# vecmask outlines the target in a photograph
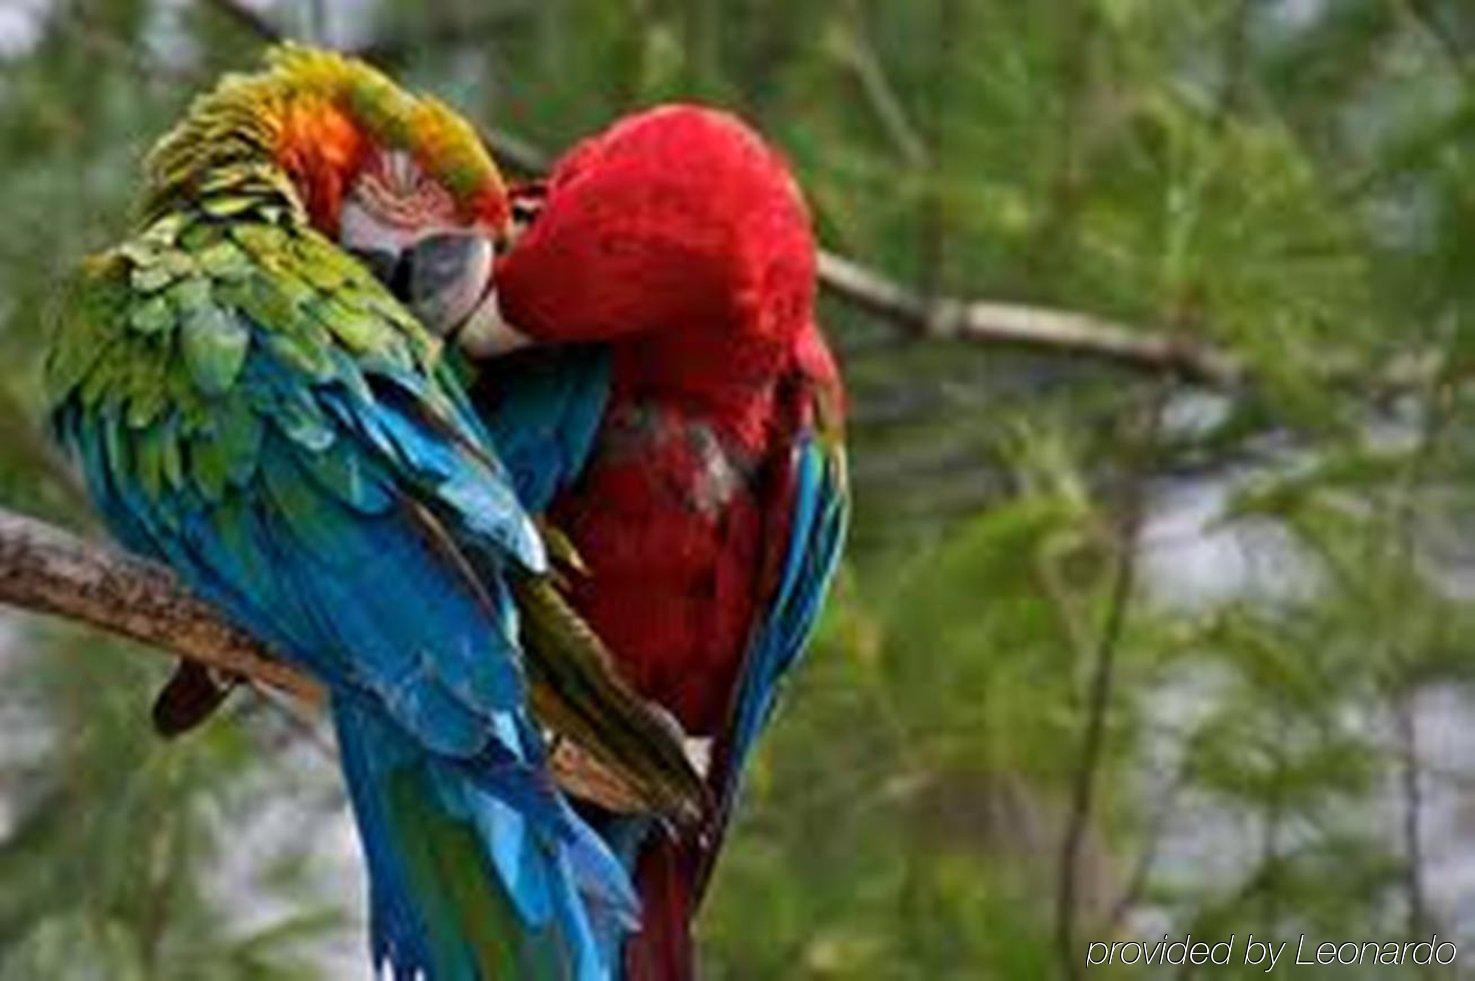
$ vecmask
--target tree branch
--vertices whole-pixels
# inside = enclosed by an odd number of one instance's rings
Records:
[[[1182,335],[1162,333],[1133,328],[1084,313],[1019,304],[942,298],[930,301],[858,263],[829,252],[821,252],[819,259],[819,283],[837,298],[885,318],[910,335],[933,340],[956,340],[1023,349],[1039,353],[1103,361],[1152,374],[1165,374],[1187,381],[1218,387],[1232,387],[1243,381],[1244,369],[1232,356]]]
[[[205,6],[215,11],[265,42],[272,43],[286,39],[286,34],[267,18],[255,11],[232,0],[201,0]]]
[[[0,603],[63,616],[197,661],[222,673],[247,677],[310,701],[320,700],[321,688],[274,656],[266,646],[220,618],[213,608],[183,591],[172,574],[158,565],[101,547],[38,520],[0,509]]]
[[[200,663],[219,672],[248,679],[316,705],[321,704],[324,692],[321,685],[284,663],[269,648],[223,619],[214,608],[189,594],[169,571],[156,564],[91,543],[42,521],[0,508],[0,604],[62,616]],[[550,758],[550,768],[563,790],[619,813],[639,809],[639,798],[617,777],[569,740],[561,740]]]
[[[1094,818],[1100,772],[1106,753],[1108,715],[1112,704],[1119,647],[1124,635],[1136,582],[1139,538],[1147,504],[1147,483],[1160,429],[1166,387],[1158,383],[1148,395],[1148,403],[1134,455],[1117,540],[1118,551],[1105,617],[1093,655],[1080,752],[1072,781],[1070,810],[1061,845],[1056,898],[1056,938],[1063,976],[1078,980],[1084,973],[1078,955],[1077,937],[1080,861],[1088,830]]]
[[[374,40],[347,53],[373,61],[397,61],[420,46],[431,47],[444,44],[466,44],[494,34],[528,15],[530,8],[521,7],[486,12],[473,16],[449,17],[432,21],[421,29]],[[288,34],[267,17],[233,0],[200,0],[203,4],[265,42],[273,43],[287,39]],[[321,22],[320,14],[315,11],[314,19]]]

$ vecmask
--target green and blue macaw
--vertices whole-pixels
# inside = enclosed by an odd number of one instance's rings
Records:
[[[526,512],[483,424],[472,411],[435,335],[477,308],[509,216],[500,177],[471,129],[440,103],[407,94],[361,62],[290,46],[276,50],[261,73],[230,77],[197,101],[149,155],[140,221],[126,241],[87,261],[59,325],[48,369],[56,433],[79,461],[92,499],[125,547],[171,566],[190,588],[326,685],[369,873],[373,954],[399,978],[605,978],[638,910],[627,872],[556,789],[548,773],[543,728],[570,735],[638,790],[652,811],[675,816],[696,807],[702,788],[666,723],[612,673],[607,654],[563,599],[554,565],[569,549]]]

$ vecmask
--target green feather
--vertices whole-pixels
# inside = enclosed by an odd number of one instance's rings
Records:
[[[129,315],[129,325],[140,334],[159,334],[173,327],[176,321],[173,311],[167,299],[161,295],[155,295],[133,307]]]
[[[390,499],[384,492],[380,477],[372,472],[365,456],[338,441],[324,452],[300,454],[300,461],[319,483],[348,505],[361,512],[374,513],[381,511],[390,503]]]
[[[498,881],[473,826],[434,805],[442,796],[425,772],[407,768],[396,772],[389,781],[388,808],[395,838],[403,848],[416,895],[431,899],[430,907],[421,911],[432,938],[433,976],[450,978],[517,979],[539,981],[569,976],[552,928],[535,931],[526,926]]]
[[[234,281],[248,278],[252,271],[251,263],[239,247],[228,241],[220,240],[203,249],[198,256],[199,265],[209,275],[218,280]]]
[[[160,247],[168,247],[174,245],[177,239],[188,223],[185,215],[178,213],[164,215],[153,222],[143,231],[140,237],[143,241],[154,244]]]
[[[182,319],[202,310],[211,308],[216,302],[212,292],[210,281],[202,276],[188,274],[189,278],[183,279],[173,285],[164,293],[175,312]],[[183,268],[177,263],[162,263],[175,269]]]
[[[175,276],[171,271],[161,264],[154,262],[149,264],[136,266],[131,274],[130,283],[135,290],[144,293],[150,293],[161,289],[173,281]]]
[[[259,199],[255,196],[227,196],[218,194],[208,198],[203,202],[202,207],[205,213],[215,218],[229,218],[249,211],[259,206]]]
[[[195,487],[207,502],[218,502],[222,500],[228,480],[231,461],[227,450],[220,441],[209,434],[200,434],[189,442],[189,473]]]
[[[252,407],[248,399],[238,392],[235,396],[224,400],[219,416],[216,439],[226,457],[227,480],[234,486],[244,486],[254,473],[264,433],[264,420]]]
[[[521,640],[527,653],[533,703],[540,722],[571,738],[616,773],[654,809],[677,819],[696,817],[695,808],[705,795],[704,783],[687,758],[677,730],[654,712],[620,677],[605,646],[559,592],[551,578],[529,577],[513,581],[513,591],[521,616]]]
[[[250,340],[248,331],[235,316],[216,306],[202,306],[190,313],[182,325],[180,340],[184,361],[200,390],[207,395],[220,395],[230,388],[244,365]]]
[[[165,484],[164,446],[160,436],[163,426],[152,426],[143,430],[136,442],[136,472],[143,491],[149,498],[156,501],[161,499]]]

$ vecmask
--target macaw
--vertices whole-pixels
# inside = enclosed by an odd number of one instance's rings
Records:
[[[841,380],[815,318],[816,252],[806,207],[784,161],[734,116],[679,104],[638,113],[577,146],[557,163],[546,182],[513,189],[514,240],[494,264],[494,287],[451,337],[481,372],[470,394],[503,454],[525,507],[548,515],[584,561],[569,577],[570,598],[639,694],[670,712],[689,738],[706,742],[710,796],[704,820],[689,828],[583,810],[633,870],[642,906],[641,931],[626,944],[623,969],[635,981],[682,981],[695,973],[691,928],[737,796],[744,765],[770,716],[781,681],[800,655],[837,566],[848,514]]]
[[[260,73],[228,77],[196,102],[147,157],[141,217],[129,238],[85,263],[47,362],[55,433],[79,461],[91,498],[125,547],[170,565],[190,588],[325,684],[369,875],[372,956],[397,979],[610,978],[622,936],[636,925],[639,902],[614,851],[556,788],[548,773],[544,729],[574,739],[638,790],[646,809],[676,822],[699,806],[704,791],[668,721],[633,692],[559,590],[578,558],[517,494],[527,471],[509,472],[494,436],[472,408],[437,337],[482,307],[494,251],[509,235],[509,198],[472,128],[439,102],[409,94],[363,63],[290,45],[275,50]],[[528,439],[511,419],[500,429],[510,438]]]

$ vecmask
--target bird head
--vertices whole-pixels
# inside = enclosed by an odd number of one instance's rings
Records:
[[[511,212],[505,184],[472,126],[437,99],[408,93],[365,62],[289,43],[271,49],[263,72],[227,76],[214,90],[196,100],[183,121],[160,141],[148,159],[149,193],[145,201],[146,215],[229,196],[258,200],[280,197],[283,211],[301,216],[365,263],[434,334],[452,335],[486,297],[496,252],[509,235]]]
[[[545,184],[514,189],[511,196],[512,228],[495,268],[496,290],[471,314],[456,340],[474,359],[526,346],[662,337],[668,353],[681,346],[691,349],[682,371],[704,357],[719,363],[731,347],[724,340],[739,333],[778,348],[811,320],[815,257],[807,210],[783,160],[735,117],[697,106],[677,105],[636,113],[580,144],[557,163]]]

